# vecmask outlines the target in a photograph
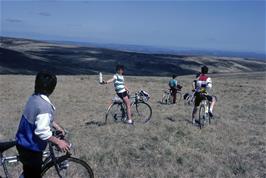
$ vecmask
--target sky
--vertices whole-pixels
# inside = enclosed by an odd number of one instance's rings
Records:
[[[266,30],[265,23],[265,13],[266,3],[264,0],[236,1],[223,1],[219,0],[207,1],[193,0],[195,1],[123,1],[105,1],[37,0],[26,1],[24,0],[1,0],[1,19],[0,23],[2,36],[22,37],[27,38],[47,40],[72,41],[106,43],[144,45],[159,47],[201,49],[208,49],[265,53]]]

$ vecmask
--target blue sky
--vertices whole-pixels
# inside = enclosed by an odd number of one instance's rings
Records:
[[[266,39],[265,34],[265,1],[186,1],[82,1],[58,1],[48,0],[36,1],[13,0],[5,1],[1,0],[1,35],[8,36],[21,37],[51,40],[66,40],[87,42],[110,43],[148,45],[161,47],[207,49],[214,49],[236,51],[256,52],[265,53],[265,43]]]

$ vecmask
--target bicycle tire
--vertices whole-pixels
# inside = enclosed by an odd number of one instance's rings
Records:
[[[64,178],[84,178],[82,177],[90,178],[94,178],[94,174],[93,171],[89,165],[84,161],[77,158],[71,157],[66,157],[68,158],[61,157],[63,158],[58,158],[58,160],[57,164],[59,165],[65,161],[67,161],[69,165],[72,165],[74,163],[84,168],[84,173],[86,174],[81,175],[81,173],[79,171],[69,172],[72,174],[68,176],[66,177],[65,175]],[[55,163],[51,162],[47,164],[46,164],[42,170],[42,177],[45,178],[46,176],[50,178],[54,178],[59,177],[55,169],[54,164]],[[71,166],[70,166],[66,168],[65,167],[64,171],[68,171]],[[73,174],[77,174],[75,173],[80,174],[80,175],[73,175]],[[64,169],[60,170],[63,171],[63,170]],[[69,164],[70,163],[72,164]]]
[[[205,118],[205,108],[204,104],[201,104],[200,107],[199,112],[199,116],[198,121],[199,127],[201,130],[204,126]]]
[[[161,100],[162,104],[168,104],[169,102],[169,95],[167,94],[163,94],[162,101]]]
[[[116,122],[118,121],[122,121],[123,118],[126,117],[126,113],[123,107],[123,104],[121,103],[117,104],[119,103],[114,103],[110,105],[106,113],[105,120],[105,124],[107,124],[109,120],[110,121]],[[121,110],[123,109],[124,111],[122,112]]]
[[[208,112],[208,116],[209,126],[211,123],[211,119],[212,119],[209,114]],[[208,111],[210,106],[208,102]]]
[[[208,106],[207,110],[208,108],[208,112],[207,117],[209,118],[207,118],[209,122],[209,126],[211,123],[211,119],[212,119],[209,114],[210,103],[208,101],[207,106]]]
[[[137,122],[145,124],[146,123],[151,119],[152,115],[152,109],[150,105],[148,103],[144,102],[137,102],[139,103],[135,103],[133,108],[137,110],[134,112],[132,112],[132,116],[134,121]],[[148,114],[145,114],[145,116],[143,119],[143,115],[144,115],[141,110],[141,107],[145,107],[144,108],[146,107]]]
[[[179,104],[182,98],[182,93],[181,92],[177,92],[176,97],[177,104],[178,102]]]

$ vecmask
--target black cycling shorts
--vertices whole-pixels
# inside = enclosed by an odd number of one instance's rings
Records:
[[[122,93],[117,93],[118,96],[122,99],[127,96],[129,96],[127,91],[126,91]]]
[[[213,96],[209,95],[204,95],[200,93],[196,92],[198,93],[195,93],[195,106],[198,107],[200,105],[201,101],[205,99],[205,98],[210,102],[214,101],[213,100]]]

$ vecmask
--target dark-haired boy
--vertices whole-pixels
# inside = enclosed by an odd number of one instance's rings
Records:
[[[41,176],[42,155],[49,141],[57,145],[63,152],[69,151],[70,148],[68,143],[53,136],[51,129],[53,127],[58,130],[64,132],[60,126],[54,122],[55,107],[48,98],[53,92],[57,83],[57,79],[55,75],[47,72],[41,72],[37,74],[35,81],[35,91],[33,95],[29,97],[28,101],[23,112],[18,129],[16,136],[17,145],[17,149],[19,153],[20,160],[23,165],[23,170],[24,178],[40,178]]]

